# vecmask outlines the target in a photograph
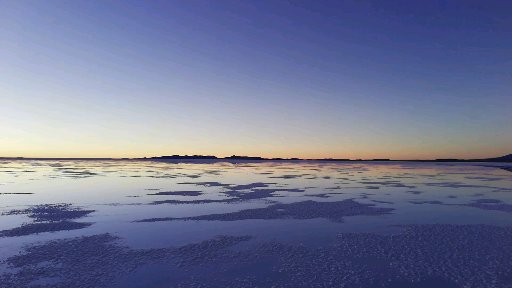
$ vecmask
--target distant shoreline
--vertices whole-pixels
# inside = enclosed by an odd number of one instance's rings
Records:
[[[87,160],[91,161],[112,160],[150,161],[171,162],[188,162],[195,163],[199,162],[203,163],[226,162],[423,162],[446,163],[456,163],[460,162],[467,163],[483,162],[504,163],[512,163],[512,154],[500,157],[481,159],[429,159],[425,160],[415,159],[402,160],[390,159],[338,159],[328,158],[312,159],[290,158],[268,158],[248,156],[237,156],[223,157],[194,155],[190,156],[188,155],[182,156],[178,155],[137,158],[75,158],[57,157],[53,158],[41,157],[0,157],[0,160],[81,160],[79,161]]]

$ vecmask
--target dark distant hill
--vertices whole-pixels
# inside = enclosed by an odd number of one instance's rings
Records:
[[[481,159],[477,159],[480,161],[493,162],[512,162],[512,154],[509,154],[504,156],[493,158]]]
[[[179,155],[169,155],[171,156],[166,156],[152,157],[151,159],[177,160],[181,160],[204,159],[217,159],[217,157],[216,156],[206,155],[183,155],[185,156]]]
[[[238,160],[271,160],[262,157],[256,156],[243,156],[231,155],[233,156],[226,157],[223,159]]]

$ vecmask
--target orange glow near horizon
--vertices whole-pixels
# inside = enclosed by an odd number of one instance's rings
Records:
[[[490,158],[509,154],[507,147],[503,147],[494,151],[469,151],[469,149],[458,151],[432,151],[434,152],[413,150],[405,151],[395,151],[376,150],[368,152],[359,150],[350,151],[350,149],[345,149],[347,152],[336,151],[336,149],[329,150],[325,149],[315,151],[315,149],[292,150],[284,151],[284,149],[260,150],[256,148],[250,149],[224,149],[215,151],[206,149],[149,149],[141,151],[133,150],[124,150],[113,146],[106,149],[75,149],[65,149],[65,147],[54,149],[47,149],[43,148],[35,150],[28,149],[24,151],[19,149],[0,149],[1,152],[0,157],[50,158],[138,158],[171,155],[211,155],[219,157],[225,157],[233,155],[244,156],[258,156],[266,158],[290,158],[315,159],[329,158],[356,159],[382,159],[409,160],[414,159],[423,160],[445,158],[469,159]]]

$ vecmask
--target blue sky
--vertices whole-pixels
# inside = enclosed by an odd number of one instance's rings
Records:
[[[0,1],[0,155],[54,157],[129,157],[177,154],[253,155],[291,157],[410,158],[483,157],[510,153],[512,145],[512,4],[507,1],[43,1]]]

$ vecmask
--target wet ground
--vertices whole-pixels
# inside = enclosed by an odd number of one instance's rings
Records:
[[[182,163],[144,161],[56,161],[0,160],[0,287],[408,287],[512,287],[512,165],[484,163],[355,162],[343,163],[299,162]]]

